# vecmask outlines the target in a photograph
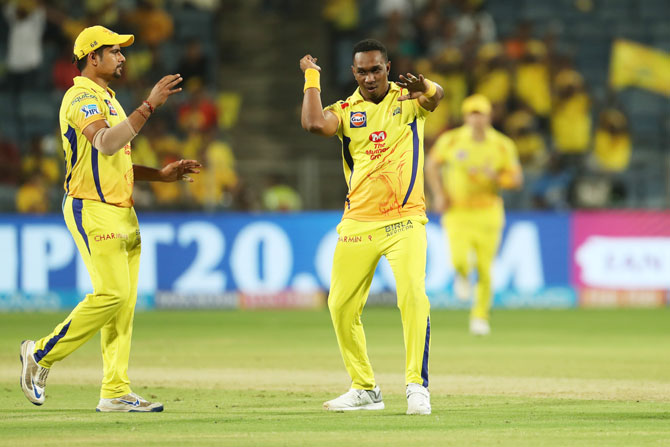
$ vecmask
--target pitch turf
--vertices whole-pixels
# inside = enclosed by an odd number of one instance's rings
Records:
[[[481,445],[510,446],[670,446],[670,310],[562,311],[499,311],[494,314],[492,337],[476,338],[467,335],[465,312],[433,311],[432,316],[431,386],[433,411],[432,416],[405,416],[403,345],[399,313],[394,309],[367,309],[364,315],[370,355],[387,408],[378,412],[328,413],[321,409],[322,402],[345,391],[349,386],[326,311],[240,312],[144,312],[136,315],[130,374],[136,393],[164,402],[164,414],[95,414],[101,370],[98,338],[94,338],[69,358],[55,366],[49,376],[45,406],[36,408],[25,399],[19,387],[19,341],[45,335],[65,314],[35,313],[0,314],[0,446],[300,446],[458,446]]]

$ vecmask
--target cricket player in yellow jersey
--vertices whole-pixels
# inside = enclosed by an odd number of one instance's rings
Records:
[[[173,94],[182,90],[176,86],[183,80],[178,74],[165,76],[153,88],[146,100],[127,117],[108,84],[120,76],[125,60],[120,48],[133,44],[134,35],[120,35],[100,26],[83,29],[75,41],[73,58],[82,74],[74,79],[74,85],[65,93],[60,110],[60,127],[66,159],[65,197],[63,207],[65,222],[73,237],[90,275],[94,289],[51,334],[36,341],[26,340],[21,345],[21,387],[29,401],[36,405],[44,404],[46,379],[52,365],[66,357],[100,331],[104,375],[97,412],[155,412],[164,410],[162,404],[148,401],[132,392],[127,374],[134,312],[136,301],[141,242],[138,222],[133,206],[132,191],[135,180],[171,182],[184,179],[190,181],[188,174],[199,172],[199,163],[193,160],[181,160],[170,164],[159,170],[132,164],[130,142],[155,110]]]
[[[477,282],[474,300],[470,318],[470,332],[476,335],[486,335],[490,334],[489,315],[492,298],[492,283],[491,268],[499,245],[504,222],[503,200],[500,194],[500,189],[515,189],[521,187],[523,179],[516,148],[512,140],[490,126],[491,104],[485,96],[477,94],[465,99],[462,106],[465,122],[463,126],[446,132],[438,138],[428,156],[426,163],[427,181],[433,197],[436,211],[443,213],[442,224],[447,234],[453,263],[456,273],[454,284],[455,294],[462,299],[469,299],[471,295],[471,285],[469,281],[471,252],[474,252],[476,260]]]
[[[384,404],[369,361],[361,317],[376,266],[382,255],[386,257],[393,270],[397,286],[397,302],[401,312],[406,352],[406,392],[408,403],[407,414],[430,414],[431,410],[428,388],[428,359],[430,340],[429,302],[425,292],[426,236],[425,227],[426,221],[423,181],[423,132],[426,116],[436,108],[443,95],[443,88],[420,75],[416,77],[409,72],[396,83],[388,81],[390,66],[385,48],[380,42],[368,39],[354,45],[352,72],[358,84],[357,90],[348,98],[323,109],[320,94],[320,68],[312,56],[307,55],[300,60],[300,67],[306,75],[301,119],[303,128],[313,133],[328,137],[337,135],[342,143],[343,168],[348,188],[343,217],[337,229],[339,237],[334,256],[328,303],[342,357],[352,381],[351,389],[346,393],[323,404],[326,409],[334,411],[384,409]]]

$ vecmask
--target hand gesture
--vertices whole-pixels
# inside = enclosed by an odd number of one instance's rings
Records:
[[[202,166],[197,160],[186,160],[182,159],[171,163],[167,165],[160,170],[161,180],[164,182],[174,182],[180,180],[191,182],[193,182],[193,179],[185,174],[198,174]]]
[[[153,88],[147,100],[151,105],[155,109],[159,107],[165,103],[168,97],[181,91],[182,87],[176,88],[174,87],[183,80],[180,74],[176,74],[172,75],[168,75],[162,78]]]
[[[307,54],[299,62],[301,70],[304,72],[309,68],[317,69],[320,73],[321,69],[317,64],[316,66],[317,58],[311,56],[311,55]]]
[[[407,73],[406,76],[402,75],[399,76],[400,82],[397,83],[400,87],[408,89],[408,94],[403,95],[397,99],[401,101],[418,98],[429,89],[425,84],[423,75],[419,74],[418,78],[411,73]]]

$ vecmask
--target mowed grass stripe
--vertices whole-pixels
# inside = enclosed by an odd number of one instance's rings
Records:
[[[101,370],[99,338],[94,338],[69,358],[55,366],[49,377],[47,404],[39,409],[26,401],[18,385],[18,345],[21,339],[45,335],[65,314],[35,313],[0,314],[0,446],[158,445],[193,446],[317,445],[322,446],[491,445],[516,446],[667,445],[670,438],[670,313],[668,309],[597,311],[495,311],[492,338],[469,337],[466,312],[434,311],[432,316],[431,387],[434,414],[428,417],[404,416],[404,352],[399,314],[396,309],[367,309],[364,315],[369,351],[388,408],[381,412],[331,414],[320,409],[323,401],[346,390],[349,381],[341,362],[327,311],[242,312],[149,312],[137,313],[130,372],[136,392],[163,401],[166,413],[141,415],[95,414]]]

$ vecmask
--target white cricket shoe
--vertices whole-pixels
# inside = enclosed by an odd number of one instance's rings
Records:
[[[470,323],[469,330],[472,335],[480,336],[484,336],[489,335],[491,331],[489,323],[487,320],[479,318],[471,318]]]
[[[45,392],[46,380],[50,370],[41,366],[35,361],[33,353],[35,348],[35,342],[30,340],[25,340],[21,343],[20,354],[20,358],[22,365],[22,370],[20,380],[21,386],[25,396],[32,403],[36,405],[42,405],[45,401]]]
[[[331,411],[343,411],[366,410],[381,410],[385,408],[382,398],[382,393],[378,386],[375,386],[375,388],[371,390],[363,390],[351,388],[348,392],[332,400],[328,401],[323,404],[325,409]]]
[[[408,407],[406,415],[430,415],[431,413],[430,394],[427,388],[426,388],[420,384],[412,383],[407,385],[406,392]]]
[[[164,408],[162,404],[158,402],[149,402],[133,392],[120,397],[108,399],[109,398],[101,398],[96,409],[97,412],[162,412]]]
[[[453,285],[453,290],[455,295],[458,300],[465,301],[470,300],[472,296],[473,289],[472,285],[467,277],[464,277],[459,274],[456,274]]]

